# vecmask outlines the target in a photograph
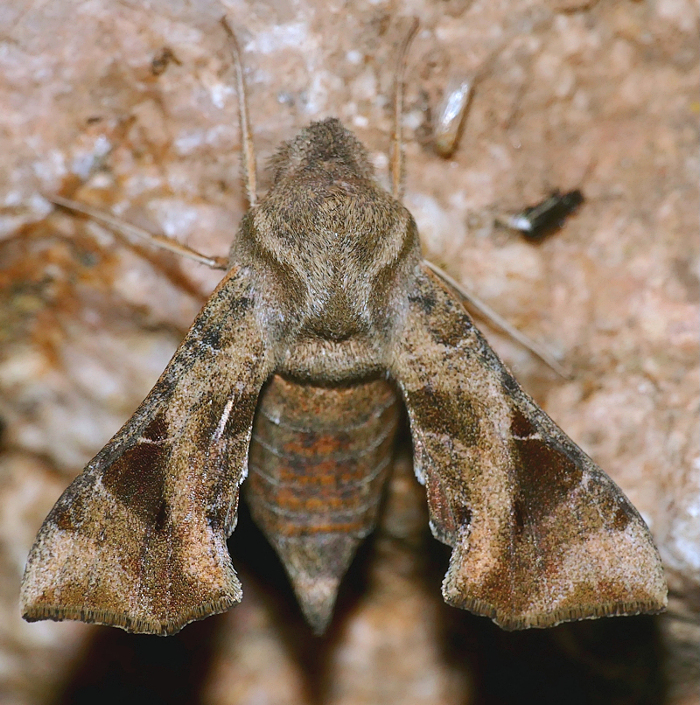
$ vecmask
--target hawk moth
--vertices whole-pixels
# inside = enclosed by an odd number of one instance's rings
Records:
[[[173,634],[191,621],[227,610],[243,598],[225,542],[236,525],[239,490],[244,489],[254,517],[281,557],[311,628],[321,634],[330,620],[338,586],[360,541],[374,528],[381,490],[388,474],[400,403],[408,412],[417,480],[425,486],[433,535],[453,549],[442,591],[447,603],[489,617],[505,629],[551,626],[566,620],[661,611],[666,603],[666,588],[659,556],[643,519],[612,480],[592,462],[521,388],[472,323],[459,293],[422,261],[416,222],[400,201],[402,162],[400,124],[402,98],[400,70],[396,81],[391,195],[378,184],[364,147],[336,118],[313,123],[280,148],[271,164],[272,186],[259,202],[255,193],[255,162],[239,55],[233,34],[246,183],[250,203],[225,264],[225,274],[150,393],[126,423],[64,492],[42,525],[28,559],[20,594],[24,619],[74,619],[117,626],[133,632]]]

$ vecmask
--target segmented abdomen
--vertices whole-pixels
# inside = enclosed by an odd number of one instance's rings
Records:
[[[383,379],[343,387],[322,387],[300,384],[275,375],[262,392],[254,424],[249,457],[249,477],[246,483],[246,496],[256,522],[271,539],[339,531],[361,538],[373,529],[384,483],[389,471],[399,411],[394,389]]]

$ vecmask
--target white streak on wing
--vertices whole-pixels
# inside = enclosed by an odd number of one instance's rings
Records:
[[[235,401],[235,397],[231,397],[227,402],[225,406],[220,420],[212,439],[215,443],[216,442],[220,441],[223,435],[224,430],[229,418]]]
[[[515,440],[525,441],[532,440],[542,440],[542,437],[540,433],[535,433],[525,436],[521,436],[513,434],[511,437]]]

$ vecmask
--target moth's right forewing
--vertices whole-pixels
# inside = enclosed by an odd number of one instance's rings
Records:
[[[272,369],[271,354],[256,312],[256,296],[246,271],[229,271],[204,308],[152,391],[125,425],[65,491],[42,526],[28,560],[21,591],[21,608],[25,619],[74,619],[118,626],[133,632],[171,634],[191,621],[225,610],[241,600],[241,588],[225,543],[235,524],[239,486],[245,476],[251,427],[259,391]]]
[[[417,474],[426,486],[433,533],[454,549],[442,592],[449,603],[489,617],[503,627],[511,629],[551,625],[568,620],[607,615],[659,611],[666,605],[666,587],[659,557],[646,525],[619,488],[576,446],[522,390],[477,330],[456,295],[445,290],[431,272],[423,271],[408,299],[408,309],[395,338],[390,369],[401,389],[409,413]]]

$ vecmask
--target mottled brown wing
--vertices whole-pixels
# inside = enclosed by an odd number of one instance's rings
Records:
[[[74,619],[117,626],[133,632],[172,634],[191,621],[226,610],[241,600],[241,589],[225,543],[235,525],[239,486],[245,476],[252,420],[260,388],[271,370],[267,347],[256,318],[255,297],[245,271],[229,271],[196,320],[152,391],[123,427],[61,496],[42,526],[28,560],[21,591],[21,606],[24,619]]]
[[[417,476],[426,485],[433,535],[454,549],[442,589],[446,602],[489,617],[505,629],[551,626],[566,620],[660,611],[666,606],[666,588],[659,556],[643,519],[612,480],[587,457],[524,392],[473,325],[457,294],[446,290],[431,272],[425,270],[409,300],[409,309],[397,339],[390,368],[403,393],[410,419]]]

